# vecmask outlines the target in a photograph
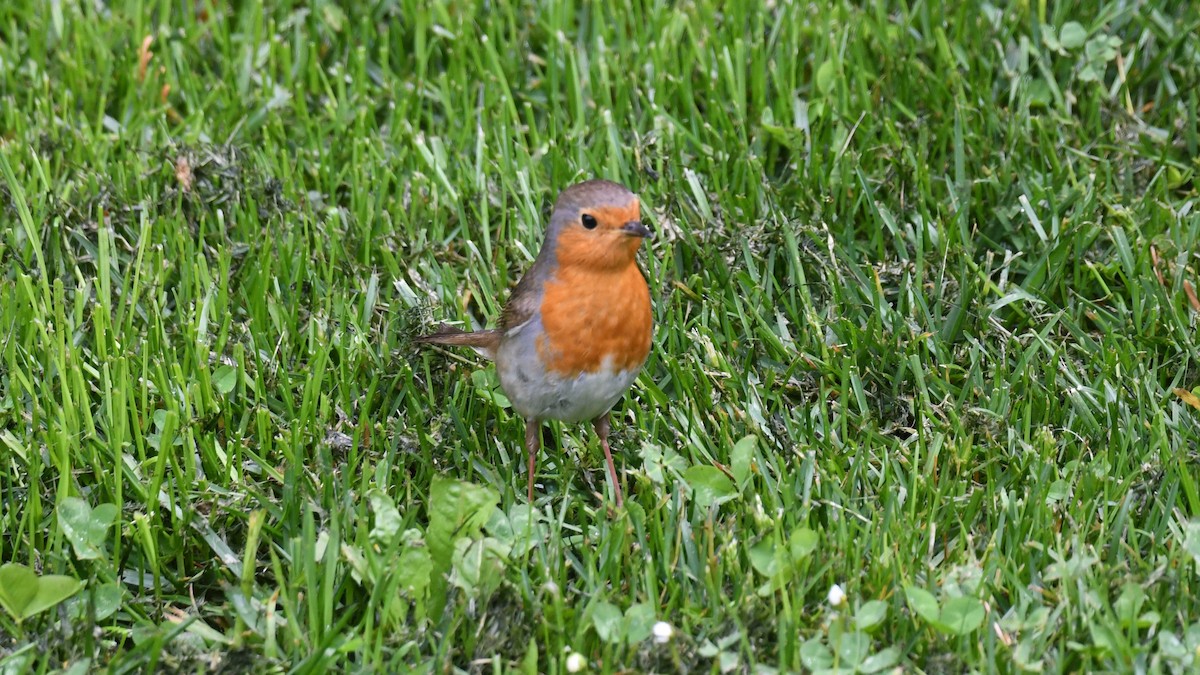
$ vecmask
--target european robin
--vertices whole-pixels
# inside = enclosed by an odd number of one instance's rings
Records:
[[[635,257],[642,241],[654,235],[641,221],[639,199],[624,186],[605,180],[591,180],[566,188],[557,199],[538,257],[509,296],[496,329],[467,332],[442,324],[437,332],[416,338],[416,342],[471,347],[496,363],[500,384],[516,412],[525,419],[525,447],[528,457],[528,499],[533,502],[534,477],[543,421],[576,422],[591,420],[603,450],[618,507],[623,506],[623,496],[608,441],[610,428],[609,411],[635,380],[651,350],[652,316],[648,285]]]

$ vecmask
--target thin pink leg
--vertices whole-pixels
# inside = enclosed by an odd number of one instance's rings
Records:
[[[593,420],[594,429],[599,438],[606,460],[609,475],[614,491],[618,508],[623,508],[623,496],[608,441],[608,437],[610,430],[609,414],[607,412]]]
[[[533,505],[534,475],[535,477],[536,459],[540,448],[541,422],[535,419],[526,419],[525,436],[525,446],[528,457],[528,499],[530,504]]]

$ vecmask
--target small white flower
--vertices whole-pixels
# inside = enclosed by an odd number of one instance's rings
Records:
[[[658,644],[663,644],[668,642],[673,636],[673,629],[671,625],[664,621],[658,621],[653,626],[652,631],[654,642]]]
[[[568,672],[575,673],[583,671],[587,665],[586,658],[581,654],[577,652],[573,652],[566,658],[566,668]]]
[[[828,592],[827,599],[830,605],[835,608],[840,606],[846,602],[846,594],[840,585],[835,583],[831,587]]]

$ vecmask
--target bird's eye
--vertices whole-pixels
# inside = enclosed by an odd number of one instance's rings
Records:
[[[598,223],[595,217],[589,214],[583,214],[581,217],[581,221],[584,227],[589,230],[597,228]]]

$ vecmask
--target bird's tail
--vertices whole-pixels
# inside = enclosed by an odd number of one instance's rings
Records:
[[[473,348],[476,352],[489,359],[493,359],[500,342],[501,330],[494,329],[472,332],[467,332],[441,322],[436,332],[414,338],[414,342],[424,344],[436,344],[450,346],[468,346]]]

